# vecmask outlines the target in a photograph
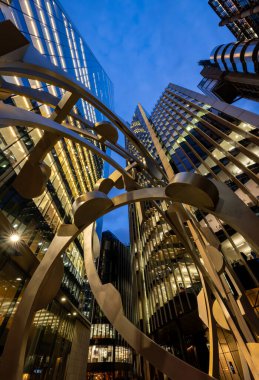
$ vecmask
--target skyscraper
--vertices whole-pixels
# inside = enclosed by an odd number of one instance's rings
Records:
[[[258,155],[257,134],[258,116],[238,108],[175,85],[169,84],[158,101],[149,118],[140,104],[136,109],[131,128],[156,157],[158,154],[166,169],[169,162],[175,174],[179,172],[192,172],[199,173],[206,177],[224,182],[256,213],[258,212]],[[201,288],[201,282],[197,268],[175,232],[166,222],[151,202],[140,205],[129,205],[130,220],[135,229],[131,234],[131,249],[136,258],[136,272],[144,284],[139,297],[142,310],[143,327],[157,342],[188,362],[206,371],[206,351],[205,332],[198,316],[197,305],[197,295]],[[199,213],[194,209],[192,211],[202,227],[209,230],[244,287],[247,291],[247,296],[254,300],[257,293],[256,287],[258,283],[258,262],[252,259],[253,249],[244,238],[235,230],[210,214]],[[231,347],[232,337],[225,331],[218,328],[219,341],[226,344],[227,350],[220,345],[220,379],[228,373],[237,374],[242,378],[241,360],[236,356],[237,345]],[[228,366],[224,364],[227,357]]]
[[[205,94],[219,99],[228,103],[232,103],[241,98],[247,98],[253,100],[258,101],[259,97],[258,68],[258,58],[257,54],[259,41],[258,38],[244,41],[216,46],[211,53],[209,60],[201,60],[199,65],[203,66],[201,73],[203,77],[198,86]]]
[[[93,379],[97,376],[99,380],[106,379],[131,379],[133,376],[133,351],[116,331],[103,314],[96,302],[94,302],[94,309],[91,330],[91,337],[89,349],[87,373],[88,379]],[[135,294],[133,284],[132,259],[129,248],[119,241],[119,239],[109,231],[104,231],[102,235],[100,255],[98,259],[98,272],[101,280],[104,284],[111,283],[116,287],[122,296],[123,304],[125,312],[128,318],[133,321],[136,319],[135,311],[134,298]]]
[[[209,0],[208,3],[211,7],[221,19],[219,25],[222,26],[226,25],[236,38],[238,40],[242,41],[244,40],[258,38],[259,34],[259,15],[258,17],[259,10],[258,5],[256,0]]]
[[[103,171],[103,161],[95,154],[66,139],[48,140],[52,147],[46,157],[47,166],[52,167],[46,190],[40,194],[24,194],[18,183],[29,156],[42,139],[48,139],[52,136],[39,130],[17,126],[1,130],[0,140],[1,154],[0,172],[1,176],[0,193],[1,217],[9,223],[13,232],[11,238],[17,239],[17,242],[5,241],[1,245],[1,297],[0,344],[3,351],[14,313],[29,279],[44,256],[55,233],[61,224],[71,222],[71,207],[74,200],[79,194],[91,190]],[[87,362],[86,357],[90,331],[91,295],[85,274],[82,255],[82,238],[79,237],[63,254],[64,272],[60,293],[51,303],[36,314],[28,345],[24,371],[24,379],[45,378],[63,379],[66,374],[68,379],[78,375],[84,376]],[[24,41],[17,35],[24,47],[31,43],[45,59],[84,85],[109,107],[113,109],[113,85],[102,67],[58,1],[24,0],[0,2],[0,21],[11,20],[1,24],[2,46],[8,42],[6,27],[13,31],[12,23],[21,31]],[[32,77],[28,79],[7,74],[1,77],[1,98],[5,104],[13,105],[49,117],[65,93],[63,89],[42,82]],[[88,120],[90,129],[97,121],[103,120],[103,115],[84,100],[73,99],[69,106],[74,116],[65,117],[65,121],[76,127],[86,129],[80,120]],[[14,95],[17,87],[31,89],[38,89],[50,99],[47,105],[30,97]],[[78,333],[82,338],[83,342],[76,355]],[[99,142],[94,143],[102,149]]]
[[[221,19],[220,26],[226,25],[236,38],[238,42],[232,42],[216,46],[211,52],[209,60],[201,60],[199,65],[203,66],[201,73],[203,77],[198,86],[205,94],[217,98],[228,103],[231,103],[243,97],[258,101],[259,96],[258,73],[258,60],[257,53],[258,49],[259,21],[259,9],[256,1],[240,1],[236,0],[224,1],[213,0],[208,3]]]

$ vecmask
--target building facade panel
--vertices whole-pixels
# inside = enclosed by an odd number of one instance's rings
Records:
[[[198,270],[178,237],[151,201],[129,205],[131,252],[135,259],[135,268],[137,280],[138,296],[138,311],[142,330],[168,351],[197,367],[207,371],[208,351],[206,346],[205,331],[198,316],[197,295],[201,288],[201,283]],[[149,132],[151,117],[144,122],[143,117],[144,109],[138,104],[130,128],[135,132],[137,123],[146,132],[139,135],[140,139],[158,161],[164,163],[165,167],[169,164],[177,171],[175,160],[165,148],[170,140],[165,124],[161,133],[154,132],[157,138],[154,145],[154,139]],[[140,173],[136,172],[136,177],[140,186],[147,186]],[[151,376],[160,376],[155,370],[150,368]],[[159,205],[164,211],[168,207],[163,202]],[[166,154],[161,157],[161,149]],[[139,127],[137,127],[137,133],[139,133]],[[146,370],[144,375],[148,376]]]
[[[203,66],[201,73],[203,77],[198,86],[205,94],[219,99],[228,103],[232,103],[242,97],[258,101],[259,97],[258,74],[258,56],[259,8],[256,1],[220,0],[212,0],[208,3],[221,19],[220,26],[226,25],[236,38],[238,42],[231,42],[227,44],[217,46],[213,49],[209,60],[201,60],[199,65]]]
[[[175,174],[179,172],[191,172],[198,173],[210,179],[214,179],[227,184],[245,204],[258,215],[258,119],[256,115],[211,98],[169,83],[149,117],[149,122],[163,150],[172,166]],[[199,273],[192,259],[174,232],[151,202],[146,202],[142,204],[129,206],[129,213],[132,226],[131,235],[131,249],[136,258],[135,268],[138,280],[139,298],[139,312],[142,328],[160,344],[176,355],[193,365],[206,371],[207,356],[206,345],[206,333],[197,313],[197,295],[202,287]],[[258,260],[255,253],[244,237],[227,224],[209,214],[192,209],[193,214],[200,226],[211,231],[228,261],[241,282],[249,297],[249,291],[256,295],[258,279]],[[237,346],[232,335],[218,328],[220,365],[220,378],[243,378],[242,368]],[[134,131],[137,113],[136,111],[130,128]],[[152,135],[143,135],[142,143],[150,140]],[[251,302],[256,313],[256,303]],[[140,176],[138,182],[142,185]]]
[[[44,135],[42,130],[30,128],[25,128],[18,126],[1,129],[0,140],[0,188],[1,218],[4,218],[20,241],[16,244],[12,244],[7,236],[3,238],[2,247],[3,254],[1,280],[5,296],[0,309],[1,321],[1,351],[2,351],[17,307],[23,290],[38,264],[44,256],[60,224],[72,222],[72,204],[78,196],[92,190],[95,183],[103,174],[103,163],[102,159],[78,144],[66,139],[60,139],[46,156],[44,161],[51,169],[51,176],[43,193],[36,198],[28,199],[21,196],[12,185],[31,153]],[[62,256],[65,270],[60,291],[53,304],[42,310],[35,317],[33,330],[29,340],[28,351],[24,371],[24,379],[63,379],[66,373],[66,363],[73,346],[73,335],[76,331],[77,319],[81,319],[82,328],[88,335],[93,300],[85,273],[83,261],[83,239],[80,235],[66,250]],[[10,20],[22,33],[25,38],[50,62],[66,72],[81,83],[109,107],[113,109],[113,85],[108,76],[58,1],[27,0],[21,1],[16,0],[8,2],[0,2],[0,21]],[[72,112],[78,117],[69,116],[63,121],[75,127],[86,129],[86,125],[80,121],[83,117],[90,126],[104,119],[103,115],[88,103],[80,99],[72,108]],[[9,75],[2,78],[3,82],[40,90],[50,94],[57,103],[65,93],[63,89],[32,79],[26,79]],[[19,95],[13,95],[0,97],[5,103],[49,117],[53,111],[52,107]],[[64,329],[70,329],[70,335],[66,338],[59,331],[59,324]],[[26,255],[21,258],[20,245],[27,246]],[[84,355],[86,371],[87,351]],[[57,320],[51,328],[51,320]],[[87,350],[87,342],[81,348]],[[103,149],[100,143],[94,142],[99,147]]]
[[[114,379],[129,379],[133,378],[133,351],[123,339],[116,331],[103,314],[98,304],[94,301],[94,310],[91,329],[91,336],[88,356],[87,379],[91,380],[97,378],[101,380]],[[132,322],[136,322],[135,307],[134,303],[135,293],[132,266],[133,265],[129,248],[119,241],[118,238],[109,231],[104,231],[102,235],[100,255],[96,262],[99,276],[103,284],[112,283],[121,294],[125,314]]]
[[[255,38],[259,37],[259,19],[257,6],[257,1],[251,0],[209,0],[208,3],[215,12],[219,17],[221,21],[220,25],[226,25],[228,28],[238,40],[243,40]]]

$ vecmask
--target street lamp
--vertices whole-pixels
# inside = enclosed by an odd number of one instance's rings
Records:
[[[15,243],[16,243],[20,240],[20,236],[16,233],[12,233],[9,237],[10,242]]]

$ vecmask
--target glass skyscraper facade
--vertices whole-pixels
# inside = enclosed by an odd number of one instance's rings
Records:
[[[219,17],[221,21],[220,25],[226,25],[236,38],[238,40],[244,40],[258,38],[259,34],[259,20],[258,9],[255,7],[258,5],[256,0],[209,0],[208,3],[215,12]]]
[[[51,174],[45,191],[39,196],[32,199],[26,199],[11,185],[26,162],[29,155],[44,134],[38,129],[22,128],[18,126],[1,129],[0,138],[0,200],[1,218],[7,221],[26,247],[23,253],[19,252],[20,246],[3,241],[1,245],[1,264],[0,285],[1,293],[0,316],[0,347],[2,352],[13,316],[27,282],[46,252],[53,237],[60,225],[71,221],[71,210],[73,202],[79,195],[92,190],[95,183],[103,174],[103,160],[93,153],[66,139],[61,139],[47,155],[45,161],[51,169]],[[65,269],[60,292],[50,305],[36,314],[29,342],[24,371],[24,379],[63,379],[65,375],[69,378],[75,376],[67,372],[69,354],[72,349],[73,337],[80,332],[85,339],[82,345],[83,358],[82,368],[86,369],[87,357],[87,346],[90,332],[89,327],[91,316],[92,297],[85,274],[83,262],[82,238],[79,236],[75,243],[71,244],[62,256]],[[106,105],[113,110],[113,84],[104,70],[58,1],[26,0],[0,2],[0,21],[10,20],[45,58],[84,85]],[[73,126],[86,129],[80,121],[80,117],[87,119],[90,127],[103,119],[103,115],[84,100],[79,100],[73,107],[72,111],[76,118],[70,116],[64,121]],[[63,90],[33,79],[25,79],[14,76],[3,76],[2,81],[18,86],[23,86],[49,93],[56,105],[64,94]],[[51,107],[18,95],[5,94],[0,97],[4,102],[49,117],[52,111]],[[103,149],[100,143],[94,142],[99,147]]]
[[[208,352],[206,345],[205,332],[198,315],[197,296],[201,288],[201,283],[197,268],[181,242],[168,223],[161,215],[152,202],[145,202],[129,205],[131,253],[134,258],[134,266],[137,280],[138,308],[139,323],[142,330],[168,351],[180,358],[205,371],[207,370]],[[152,155],[160,164],[167,159],[169,165],[177,171],[175,165],[168,152],[161,153],[164,147],[161,137],[155,132],[150,122],[150,117],[140,104],[136,108],[130,128],[142,142]],[[153,378],[156,376],[163,378],[156,369],[142,364],[144,376]],[[150,186],[137,169],[134,174],[140,186]],[[132,154],[137,154],[130,143],[126,143]],[[166,211],[166,206],[163,202],[159,205]],[[164,136],[165,141],[168,141],[168,136]],[[165,134],[164,128],[160,133]]]
[[[131,128],[153,155],[157,158],[159,152],[163,151],[175,174],[179,172],[195,172],[211,179],[215,179],[225,183],[258,215],[258,162],[259,150],[256,142],[258,138],[257,115],[170,83],[161,96],[150,115],[143,119],[143,108],[138,104],[131,124]],[[143,330],[150,334],[154,340],[182,359],[205,371],[208,354],[206,346],[206,332],[198,316],[197,305],[197,295],[202,287],[198,269],[177,236],[151,202],[141,204],[129,205],[129,211],[131,228],[131,245],[132,253],[135,257],[135,269],[138,279],[139,293],[139,311]],[[223,253],[239,278],[256,313],[258,313],[258,306],[255,301],[258,291],[256,287],[258,279],[258,261],[253,258],[253,249],[243,237],[231,227],[208,213],[201,213],[194,209],[193,214],[202,227],[211,231],[221,247]],[[218,328],[220,365],[220,379],[234,379],[236,374],[242,378],[241,364],[233,338],[228,332]],[[141,175],[136,172],[136,177],[141,185]]]
[[[59,1],[43,0],[14,0],[1,3],[1,20],[10,19],[39,52],[50,60],[55,65],[61,68],[82,83],[88,88],[103,102],[113,110],[113,86],[111,81],[105,71],[71,21]],[[90,121],[95,122],[102,120],[102,115],[86,102],[80,101],[77,105],[79,111]],[[52,94],[59,97],[62,95],[59,90],[49,86],[48,91]],[[29,85],[36,88],[42,87],[40,83],[33,81]]]
[[[219,99],[228,103],[231,103],[243,97],[258,101],[259,95],[258,70],[258,47],[259,25],[259,9],[256,1],[222,0],[210,0],[209,4],[221,19],[220,26],[226,25],[236,38],[237,42],[232,42],[216,46],[211,52],[209,60],[201,60],[199,65],[203,66],[201,73],[203,77],[198,86],[205,94]]]
[[[168,160],[172,159],[174,163],[176,172],[191,171],[200,173],[210,178],[216,178],[225,183],[250,207],[257,213],[258,201],[258,160],[259,150],[256,144],[258,131],[256,124],[256,115],[253,121],[253,114],[222,102],[217,101],[195,92],[173,84],[169,84],[158,101],[149,119],[153,129],[160,141],[161,145],[168,156]],[[238,240],[238,246],[248,253],[250,249],[244,241]],[[221,223],[214,222],[214,231],[221,231]]]
[[[131,379],[133,376],[133,351],[112,326],[102,312],[95,300],[91,330],[91,335],[88,358],[87,379],[91,380],[97,378],[101,380],[124,379]],[[125,314],[133,323],[136,319],[134,300],[136,290],[133,286],[134,282],[133,277],[134,273],[132,270],[132,259],[129,248],[119,241],[119,239],[109,231],[104,231],[102,237],[100,255],[97,261],[98,273],[103,284],[112,283],[119,291],[122,297]]]

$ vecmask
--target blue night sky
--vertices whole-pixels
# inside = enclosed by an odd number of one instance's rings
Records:
[[[211,50],[217,45],[236,40],[226,27],[221,29],[218,25],[219,20],[217,16],[208,5],[206,0],[79,0],[61,0],[61,2],[82,35],[114,83],[115,101],[115,110],[121,117],[130,122],[137,104],[139,101],[150,113],[165,87],[171,82],[196,90],[201,77],[199,73],[201,68],[197,65],[200,59],[208,59]],[[119,237],[125,243],[129,242],[128,231],[127,208],[115,211],[104,219],[104,229],[109,229]],[[258,107],[248,101],[242,101],[242,106],[255,111]]]

